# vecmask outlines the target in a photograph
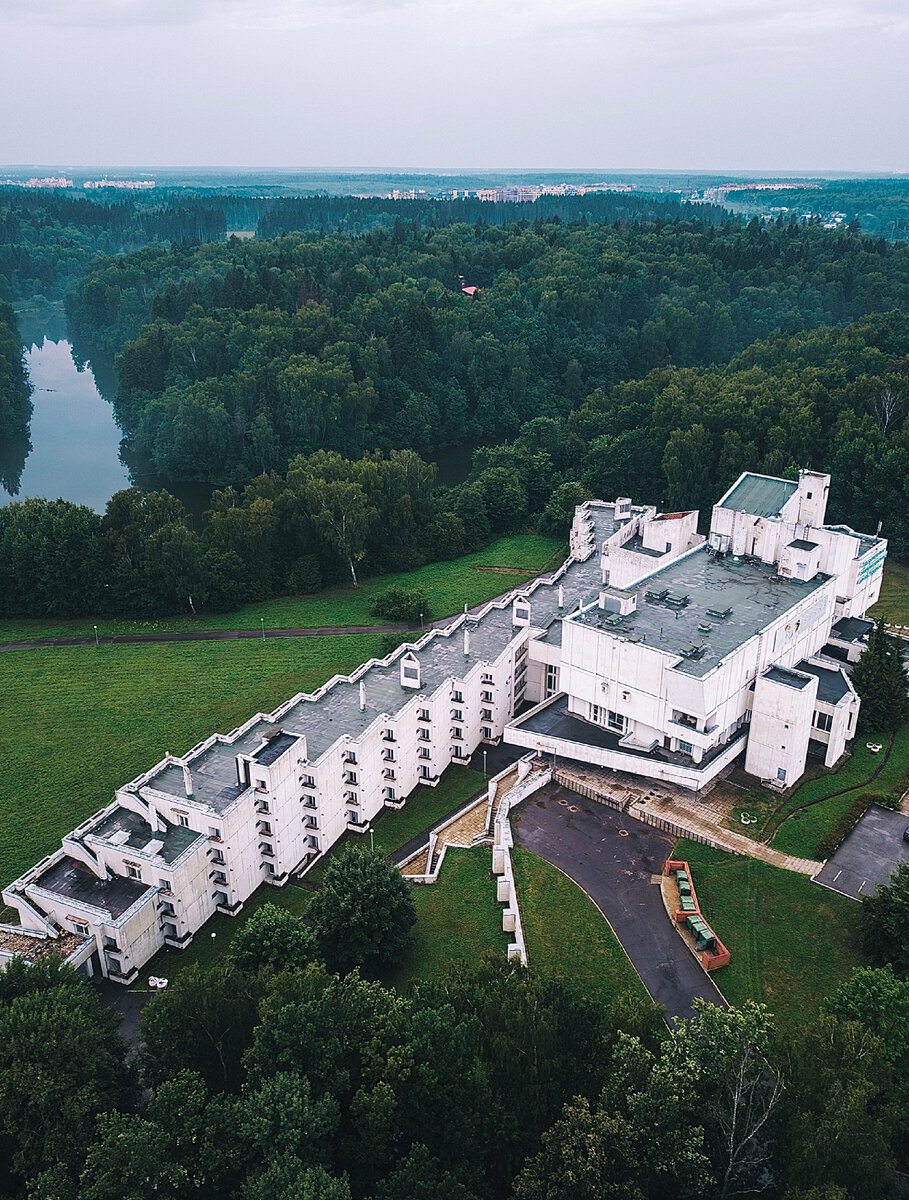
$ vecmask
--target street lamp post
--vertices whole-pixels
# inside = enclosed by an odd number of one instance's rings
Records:
[[[484,782],[487,778],[487,752],[484,748],[483,753],[483,762]]]
[[[265,640],[264,618],[260,618],[260,623],[263,643]]]
[[[374,849],[374,829],[370,826],[370,848],[372,852]]]
[[[96,646],[96,650],[100,648],[99,640],[98,629],[97,625],[93,625]]]

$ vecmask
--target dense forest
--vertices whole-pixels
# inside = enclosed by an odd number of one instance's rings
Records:
[[[401,220],[421,227],[482,219],[491,224],[506,224],[536,217],[597,221],[640,220],[662,215],[696,214],[699,220],[719,222],[726,216],[721,207],[682,205],[678,196],[652,196],[633,194],[601,194],[543,197],[534,204],[494,203],[463,199],[455,201],[410,200],[398,201],[372,197],[317,195],[292,198],[274,194],[274,188],[220,192],[204,188],[168,187],[132,194],[102,188],[88,196],[65,190],[0,188],[0,298],[12,301],[36,298],[60,300],[95,255],[116,255],[150,245],[164,246],[223,241],[228,231],[258,232],[262,236],[299,230],[363,232],[376,226],[392,227]]]
[[[335,975],[307,952],[295,918],[279,911],[262,938],[207,970],[190,965],[142,1011],[138,1070],[116,1033],[117,1017],[93,988],[53,962],[30,966],[18,959],[0,978],[0,1193],[12,1200],[368,1200],[711,1200],[758,1193],[772,1200],[894,1200],[907,1195],[896,1169],[906,1163],[909,985],[888,968],[862,968],[792,1034],[780,1035],[762,1004],[724,1010],[698,1001],[696,1015],[667,1031],[656,1007],[625,996],[606,1008],[524,968],[493,959],[414,986],[406,996],[356,971]]]
[[[657,221],[626,228],[553,222],[524,226],[453,225],[427,231],[400,225],[360,236],[299,234],[267,241],[143,251],[127,257],[95,260],[69,305],[71,328],[85,342],[120,351],[118,413],[125,430],[164,478],[242,484],[263,471],[285,470],[291,457],[325,448],[356,456],[373,449],[409,448],[432,458],[446,447],[502,442],[533,417],[565,417],[589,395],[663,367],[718,364],[779,328],[785,334],[906,306],[909,296],[909,248],[785,223],[768,228]],[[460,276],[479,291],[470,297],[460,292]]]
[[[226,220],[220,206],[178,195],[153,204],[121,198],[89,199],[63,191],[0,188],[0,296],[9,302],[40,297],[50,300],[62,299],[66,289],[78,278],[96,254],[115,254],[136,249],[148,243],[206,242],[224,237]]]

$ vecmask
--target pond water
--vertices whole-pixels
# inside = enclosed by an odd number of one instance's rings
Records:
[[[164,488],[182,500],[197,524],[209,503],[212,486],[198,483],[178,484],[161,480],[147,461],[121,443],[123,434],[115,419],[110,398],[115,394],[116,380],[110,356],[99,356],[84,365],[75,362],[61,314],[51,313],[20,316],[19,325],[26,342],[25,363],[31,385],[33,409],[28,442],[0,441],[0,505],[32,497],[61,498],[102,511],[115,491],[134,485],[148,491]],[[471,449],[456,447],[439,456],[439,481],[450,486],[463,480],[470,471]]]
[[[100,394],[90,364],[79,370],[72,357],[70,344],[66,339],[52,340],[41,337],[26,350],[25,363],[32,386],[33,411],[30,428],[31,451],[25,446],[3,446],[2,478],[6,486],[0,485],[0,504],[31,497],[64,498],[102,511],[112,493],[130,485],[129,472],[119,456],[122,433],[115,421],[111,404]],[[27,450],[15,490],[17,471]]]

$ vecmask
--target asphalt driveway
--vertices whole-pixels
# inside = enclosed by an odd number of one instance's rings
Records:
[[[902,841],[902,834],[909,824],[906,814],[892,811],[873,805],[863,816],[845,840],[815,877],[815,882],[858,900],[874,894],[879,883],[886,883],[901,861],[909,862],[909,843]]]
[[[692,1016],[692,1002],[699,997],[725,1008],[725,1000],[682,941],[663,905],[657,878],[674,844],[673,838],[622,813],[600,805],[552,783],[531,796],[517,811],[514,829],[516,842],[564,871],[588,893],[606,917],[654,1001],[665,1006],[668,1018]]]

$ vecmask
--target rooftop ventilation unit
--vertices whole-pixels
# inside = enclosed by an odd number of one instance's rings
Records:
[[[697,644],[693,644],[682,649],[680,653],[683,658],[694,660],[699,659],[705,654],[706,646]]]
[[[718,620],[722,620],[728,618],[732,613],[732,608],[727,608],[723,610],[708,608],[706,611],[708,616]]]
[[[667,599],[668,593],[667,588],[660,591],[651,591],[649,590],[645,592],[645,600],[652,603],[661,602]]]
[[[667,606],[680,609],[688,606],[690,602],[690,598],[687,594],[683,595],[676,595],[672,593],[667,593],[665,597],[665,602]]]
[[[697,627],[698,631],[704,633],[709,633],[713,628],[712,624],[705,622],[700,622]]]

